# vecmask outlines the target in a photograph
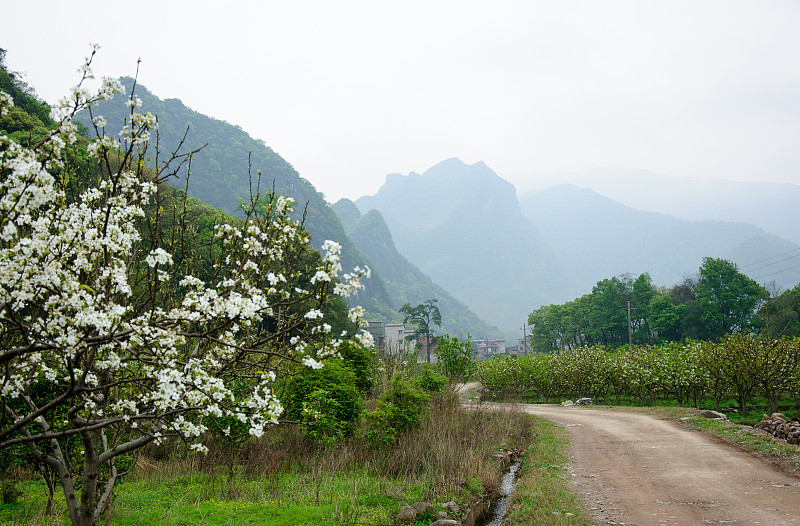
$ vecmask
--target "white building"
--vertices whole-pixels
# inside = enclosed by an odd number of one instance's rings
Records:
[[[383,352],[396,355],[404,353],[414,349],[415,340],[407,337],[414,335],[415,330],[408,328],[402,323],[385,323],[381,321],[368,321],[368,329],[372,334],[375,340],[376,347]]]
[[[386,338],[386,342],[384,345],[384,352],[392,354],[401,354],[414,348],[414,341],[405,339],[408,336],[414,334],[414,330],[406,328],[405,324],[401,323],[386,323],[383,325]]]

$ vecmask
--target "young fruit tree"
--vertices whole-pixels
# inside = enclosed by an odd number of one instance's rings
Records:
[[[274,390],[277,383],[304,366],[318,368],[344,344],[371,346],[368,333],[358,330],[362,308],[351,309],[352,332],[333,335],[323,313],[334,295],[346,296],[361,287],[360,279],[370,273],[358,269],[340,279],[339,244],[327,241],[320,258],[301,223],[291,219],[292,199],[256,193],[240,219],[216,214],[208,226],[192,214],[192,201],[162,182],[190,164],[193,152],[159,157],[156,117],[139,111],[140,99],[129,93],[130,114],[119,136],[106,136],[104,117],[91,114],[94,104],[121,91],[120,83],[106,78],[96,96],[87,90],[95,49],[83,65],[81,83],[52,111],[58,127],[40,144],[27,148],[0,136],[0,451],[21,454],[54,473],[63,491],[72,525],[94,525],[108,504],[115,484],[130,461],[121,461],[146,444],[173,436],[183,438],[193,450],[204,451],[203,436],[212,429],[231,432],[224,422],[235,422],[257,437],[284,412]],[[66,154],[80,143],[72,117],[81,110],[90,111],[97,139],[89,143],[80,167]],[[6,112],[13,101],[0,91],[0,111]]]
[[[470,342],[470,335],[468,334],[466,340],[462,341],[455,337],[446,334],[438,339],[437,343],[438,347],[437,356],[437,368],[447,379],[450,388],[456,390],[459,385],[463,385],[470,381],[475,374],[477,365],[474,359],[475,353]]]

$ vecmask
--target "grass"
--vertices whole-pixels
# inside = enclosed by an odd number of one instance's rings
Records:
[[[149,477],[138,476],[119,486],[113,506],[111,524],[130,525],[221,525],[234,524],[249,525],[344,524],[358,522],[370,524],[386,524],[392,522],[390,517],[406,499],[424,500],[427,492],[424,484],[385,479],[366,472],[325,476],[322,481],[310,480],[308,474],[294,473],[281,476],[276,488],[274,480],[248,480],[237,476],[235,482],[236,496],[226,495],[228,488],[228,476],[191,475],[169,482],[156,483]],[[48,517],[41,513],[45,502],[44,487],[39,483],[20,484],[23,496],[16,505],[3,507],[0,516],[0,524],[28,524],[33,525],[68,524],[62,497],[58,499],[58,508],[62,510],[58,518]]]
[[[466,511],[477,496],[497,491],[501,475],[497,463],[492,457],[502,443],[523,450],[539,436],[532,416],[517,412],[466,411],[445,402],[434,405],[431,417],[419,429],[402,436],[395,446],[375,451],[360,439],[353,439],[332,450],[321,450],[306,442],[296,427],[273,428],[269,434],[237,451],[238,460],[231,472],[220,458],[191,456],[182,458],[175,449],[166,451],[148,450],[135,471],[116,486],[110,521],[111,525],[300,525],[384,525],[393,524],[400,507],[424,500],[437,506],[451,500],[457,502],[461,511]],[[54,526],[68,523],[63,497],[57,494],[56,517],[44,516],[46,492],[41,481],[23,481],[16,485],[23,493],[16,504],[0,505],[0,525]],[[417,524],[426,526],[436,518],[429,517]],[[462,518],[452,512],[450,518]]]
[[[465,496],[434,489],[428,480],[417,478],[413,480],[385,476],[370,467],[351,466],[334,473],[306,470],[299,466],[289,472],[258,477],[248,476],[240,467],[230,483],[228,475],[193,472],[183,461],[157,463],[148,473],[137,472],[116,488],[110,524],[131,526],[158,525],[268,525],[273,526],[341,524],[391,524],[400,506],[436,497],[437,502],[444,502]],[[58,519],[42,514],[46,499],[44,485],[36,481],[18,484],[24,495],[13,505],[0,505],[0,524],[42,526],[69,524],[62,495],[58,495],[56,507],[60,511]],[[470,490],[482,491],[478,482]]]
[[[343,524],[349,517],[362,523],[381,524],[390,523],[392,514],[408,500],[423,500],[428,489],[424,483],[388,479],[366,469],[354,469],[339,474],[285,473],[273,478],[248,479],[243,476],[236,476],[235,495],[228,495],[228,476],[217,476],[218,480],[212,483],[207,476],[189,477],[175,484],[162,484],[154,489],[148,476],[127,485],[116,504],[115,523],[130,525],[255,524],[285,525],[306,524]]]

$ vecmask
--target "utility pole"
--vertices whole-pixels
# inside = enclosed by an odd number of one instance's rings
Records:
[[[526,324],[523,324],[522,331],[523,329],[523,336],[524,354],[528,355],[528,349],[527,336],[526,332],[527,326]]]

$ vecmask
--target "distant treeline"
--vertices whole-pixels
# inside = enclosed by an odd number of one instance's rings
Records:
[[[733,262],[723,259],[705,258],[697,274],[670,288],[655,286],[649,274],[645,273],[635,278],[625,275],[602,280],[594,286],[591,293],[561,305],[542,306],[529,315],[533,351],[546,352],[597,344],[613,347],[629,344],[654,344],[671,341],[702,340],[716,340],[727,334],[744,332],[773,337],[800,335],[800,285],[779,294],[769,291],[739,271]]]

